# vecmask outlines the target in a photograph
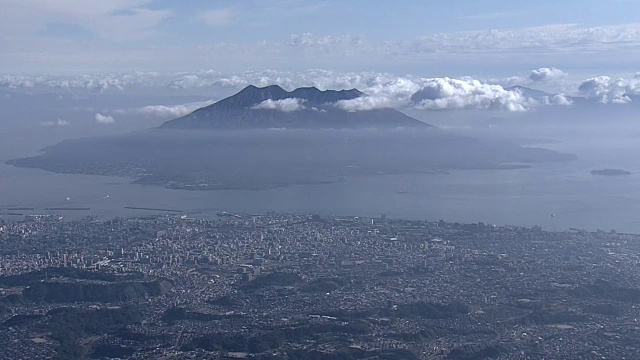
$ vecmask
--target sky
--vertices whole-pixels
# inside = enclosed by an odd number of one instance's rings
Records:
[[[506,75],[526,69],[556,67],[573,73],[635,72],[640,59],[640,2],[636,0],[542,0],[538,1],[468,0],[433,1],[411,0],[396,2],[373,0],[248,0],[244,1],[210,0],[0,0],[0,71],[5,74],[38,74],[119,71],[191,71],[212,69],[223,72],[274,70],[300,71],[311,68],[338,71],[378,71],[425,76]]]
[[[113,129],[147,117],[152,124],[183,115],[230,95],[249,85],[264,86],[276,84],[288,90],[310,85],[323,89],[360,89],[366,96],[341,105],[348,112],[390,107],[428,117],[438,112],[461,110],[486,111],[490,117],[498,113],[526,113],[552,109],[562,111],[588,102],[615,107],[640,103],[640,0],[556,0],[552,1],[460,0],[437,1],[323,0],[0,0],[0,120],[6,121],[7,106],[22,114],[19,123],[68,130],[81,124],[98,129]],[[41,101],[38,113],[27,116],[22,102],[30,104],[36,96]],[[282,104],[265,104],[275,108],[292,109],[298,102],[294,99]]]
[[[632,155],[640,135],[636,117],[640,109],[640,0],[241,0],[0,0],[0,161],[38,154],[37,150],[65,139],[118,134],[154,127],[230,96],[247,86],[281,85],[286,90],[309,86],[335,90],[356,88],[367,95],[334,105],[344,111],[364,111],[391,107],[445,130],[485,138],[562,140],[579,139],[580,144],[608,144]],[[303,100],[291,98],[257,103],[251,107],[287,112],[305,109]],[[602,151],[594,145],[594,154]]]

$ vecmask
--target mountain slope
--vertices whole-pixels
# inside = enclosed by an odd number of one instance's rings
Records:
[[[377,109],[362,111],[345,111],[338,106],[340,101],[349,101],[366,95],[355,89],[338,91],[332,90],[322,91],[314,87],[299,88],[289,92],[276,85],[260,88],[250,85],[234,95],[182,117],[166,122],[159,127],[163,129],[217,129],[221,130],[242,129],[266,129],[270,128],[313,129],[331,128],[335,129],[360,128],[430,127],[431,126],[390,108]]]

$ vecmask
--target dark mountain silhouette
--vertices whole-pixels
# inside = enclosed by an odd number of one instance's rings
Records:
[[[220,129],[218,130],[283,128],[300,129],[328,128],[337,129],[417,127],[429,127],[430,125],[410,117],[395,109],[387,108],[362,111],[346,111],[335,105],[340,101],[352,100],[366,95],[356,89],[346,90],[328,90],[322,91],[314,87],[299,88],[289,92],[276,85],[260,88],[250,85],[234,95],[182,117],[166,122],[159,127],[163,129]],[[289,108],[280,107],[285,103],[289,103]],[[271,105],[271,109],[263,105]]]
[[[522,147],[503,141],[484,141],[444,131],[389,108],[363,111],[348,111],[340,108],[340,101],[355,99],[365,105],[369,101],[359,90],[321,91],[315,88],[302,88],[289,92],[277,86],[258,88],[250,86],[235,95],[183,117],[164,123],[160,128],[185,130],[149,130],[120,135],[68,140],[47,148],[38,156],[7,161],[11,165],[44,169],[52,172],[126,176],[135,177],[137,183],[162,185],[168,188],[193,190],[268,189],[297,184],[323,184],[342,181],[347,177],[386,174],[408,174],[439,173],[451,169],[510,169],[526,167],[533,162],[574,160],[574,156],[543,149]],[[271,131],[270,128],[284,128],[288,131]],[[193,129],[233,131],[193,131]],[[317,131],[317,129],[337,129],[328,131]]]
[[[523,86],[519,85],[507,87],[506,86],[505,90],[510,91],[519,91],[526,97],[532,98],[537,100],[541,99],[545,97],[551,98],[556,94],[549,93],[544,91]]]
[[[524,96],[539,101],[545,101],[545,97],[548,100],[553,99],[557,95],[561,94],[547,92],[537,89],[519,85],[513,85],[515,86],[506,87],[505,90],[512,91],[518,91]],[[575,96],[570,96],[563,94],[562,95],[566,98],[576,104],[583,104],[588,103],[588,99],[583,97]]]

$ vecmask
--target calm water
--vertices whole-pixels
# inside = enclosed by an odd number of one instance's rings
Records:
[[[601,229],[640,233],[640,163],[633,158],[640,148],[633,139],[614,141],[604,139],[597,146],[593,141],[583,145],[567,142],[552,147],[577,154],[582,159],[568,164],[539,164],[530,169],[502,171],[457,171],[447,175],[404,175],[348,178],[345,182],[326,185],[308,185],[261,191],[198,191],[170,190],[157,187],[134,185],[124,178],[53,174],[38,170],[16,168],[8,165],[0,165],[0,207],[34,207],[37,211],[23,213],[46,213],[42,208],[60,206],[91,207],[91,211],[65,211],[65,217],[78,217],[91,213],[104,218],[150,214],[155,212],[122,209],[126,206],[180,209],[195,216],[211,217],[221,210],[248,213],[263,213],[269,211],[374,216],[384,213],[391,217],[468,222],[483,221],[489,223],[533,226],[539,225],[546,229],[567,229],[571,227],[591,229]],[[618,167],[634,172],[633,176],[619,177],[597,177],[589,174],[593,168]],[[2,218],[20,218],[7,215],[3,209]]]

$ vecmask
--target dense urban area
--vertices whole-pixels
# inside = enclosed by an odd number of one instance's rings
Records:
[[[285,214],[256,215],[221,213],[216,220],[193,219],[183,215],[106,219],[91,217],[69,222],[57,216],[27,216],[23,221],[0,221],[0,357],[9,359],[88,358],[177,359],[640,359],[640,310],[640,235],[573,229],[558,233],[534,228],[395,219]]]

